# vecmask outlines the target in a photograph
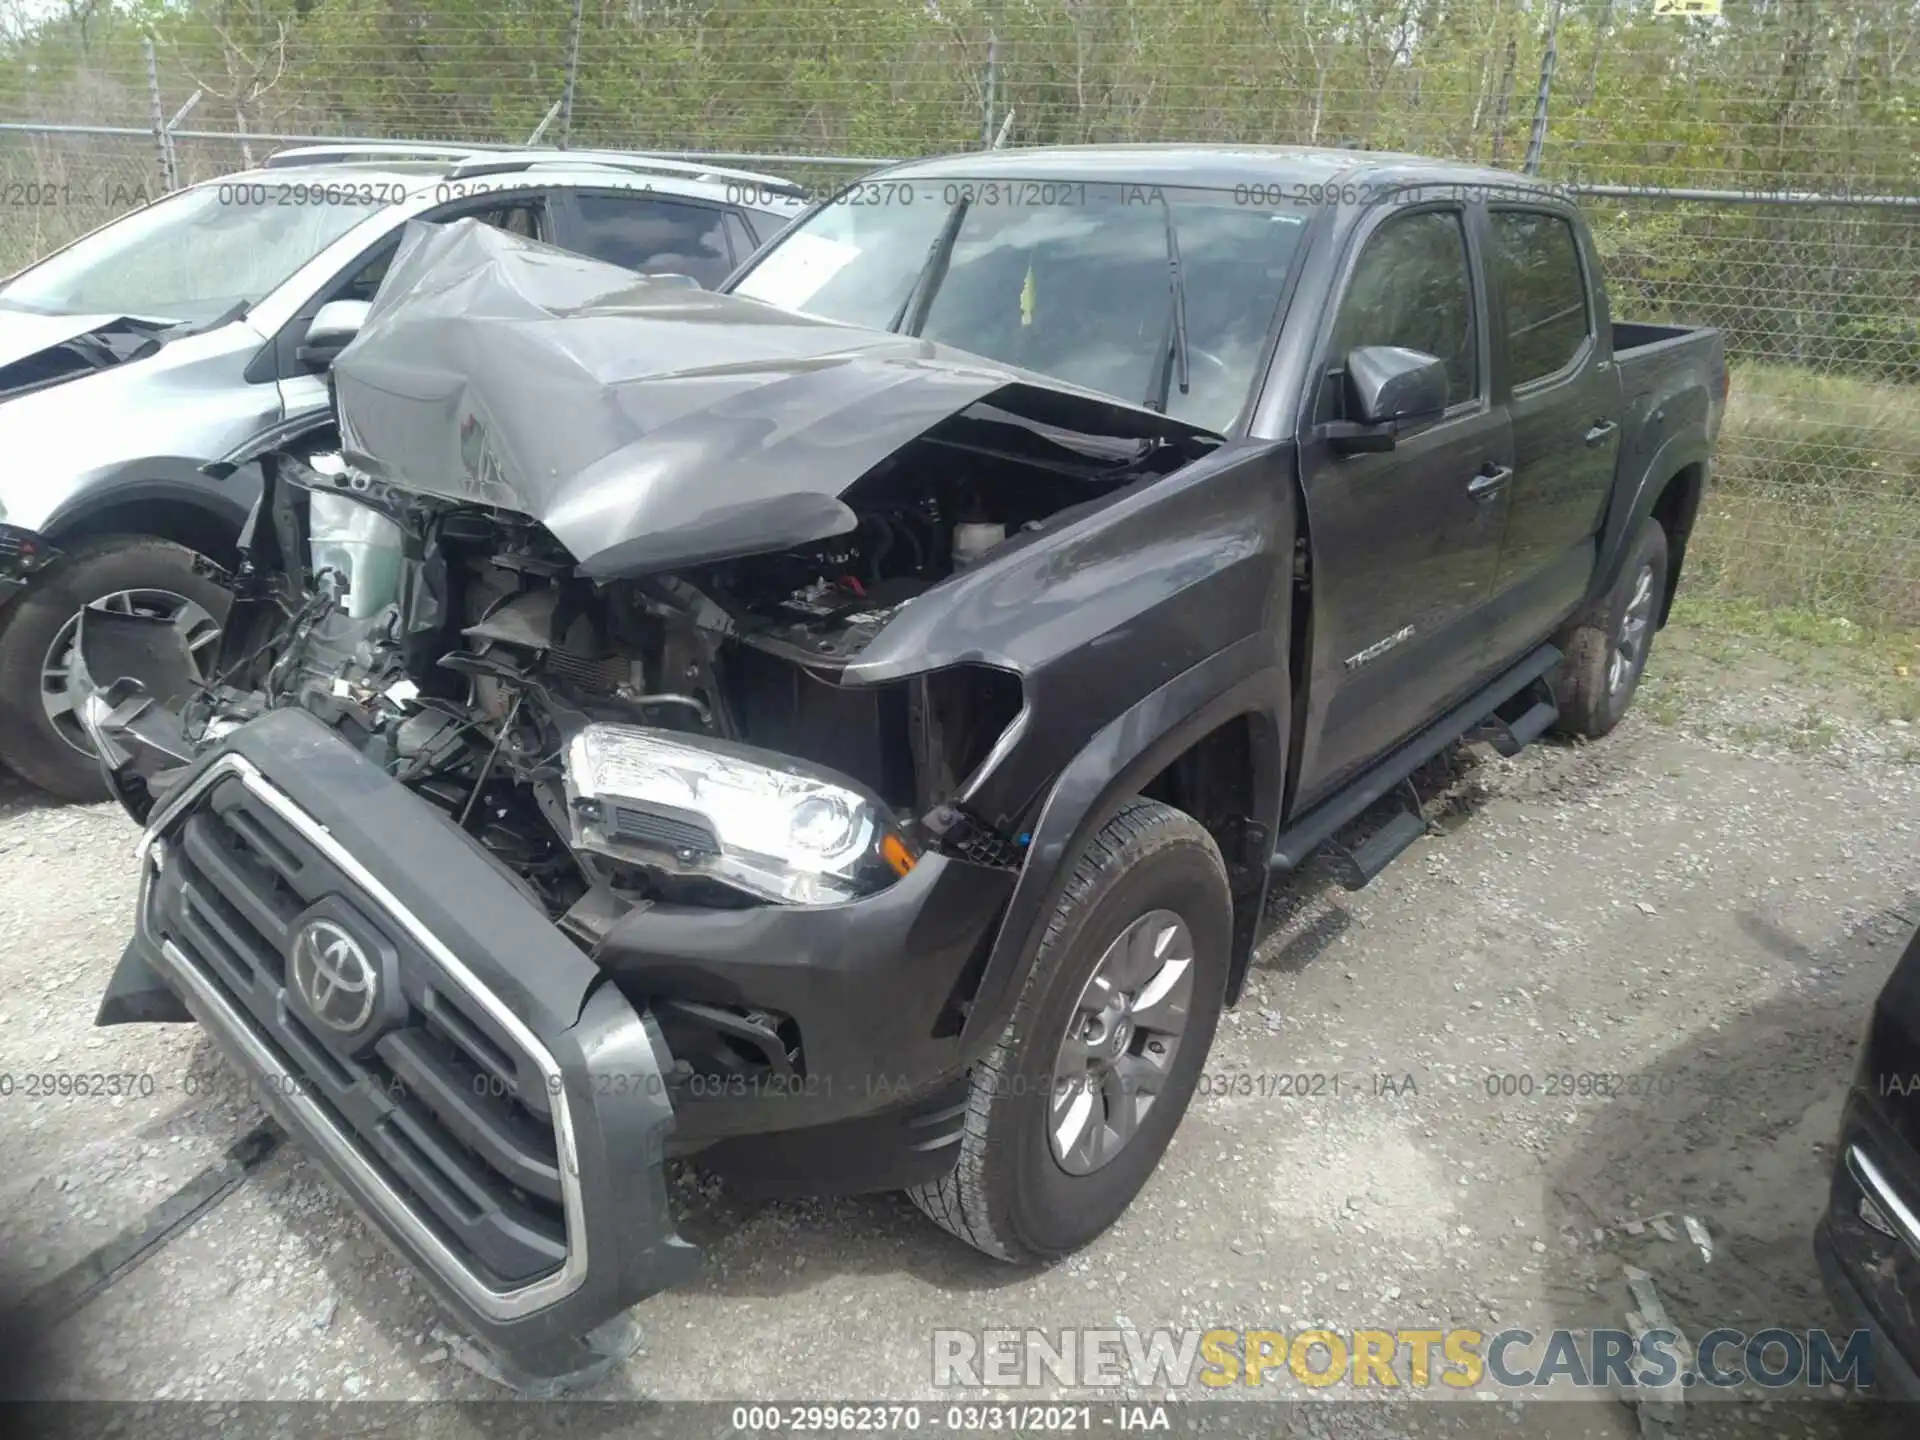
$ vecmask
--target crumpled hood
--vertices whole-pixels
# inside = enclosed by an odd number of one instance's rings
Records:
[[[131,357],[153,343],[155,332],[169,327],[173,322],[153,322],[116,314],[46,315],[0,306],[0,399],[12,391],[39,388],[56,381],[77,378]],[[96,337],[100,343],[91,353],[60,356],[48,353],[84,337]]]
[[[468,220],[440,228],[412,222],[362,330],[332,365],[344,458],[375,479],[412,492],[515,510],[545,525],[590,576],[631,574],[792,546],[851,530],[857,522],[839,495],[876,464],[936,424],[988,397],[1041,423],[1127,440],[1185,440],[1206,431],[920,339],[841,325],[572,255]]]

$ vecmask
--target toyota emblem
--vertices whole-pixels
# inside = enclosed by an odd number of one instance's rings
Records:
[[[345,1034],[361,1029],[374,1014],[378,982],[375,965],[360,942],[337,922],[318,918],[301,928],[292,950],[292,979],[309,1012],[324,1025]]]

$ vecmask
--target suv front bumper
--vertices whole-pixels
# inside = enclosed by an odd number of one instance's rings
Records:
[[[52,561],[59,553],[34,531],[0,523],[0,609],[27,587],[33,575]]]
[[[667,1206],[662,1158],[674,1121],[659,1033],[470,838],[303,712],[281,710],[236,730],[171,787],[141,842],[139,916],[115,991],[150,966],[248,1077],[262,1102],[298,1138],[475,1335],[532,1375],[565,1375],[588,1360],[580,1338],[636,1302],[689,1276],[697,1253],[677,1235]]]

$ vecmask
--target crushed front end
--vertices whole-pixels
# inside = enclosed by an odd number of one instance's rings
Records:
[[[274,455],[241,570],[216,682],[175,712],[115,675],[164,632],[122,617],[88,617],[80,645],[99,690],[88,713],[117,795],[146,824],[138,929],[101,1009],[100,1023],[196,1019],[474,1333],[529,1375],[575,1369],[582,1335],[689,1272],[694,1259],[666,1207],[665,1160],[691,1152],[750,1194],[851,1192],[906,1187],[950,1168],[963,1122],[962,1010],[1012,888],[1017,849],[990,862],[941,853],[914,815],[916,794],[942,781],[916,761],[910,712],[926,736],[944,715],[964,747],[939,749],[947,770],[978,756],[1019,709],[1019,685],[950,676],[881,694],[846,691],[746,644],[712,613],[696,622],[684,590],[582,583],[552,541],[521,518],[357,490],[358,550],[313,529],[330,498],[331,457]],[[964,701],[981,708],[968,732],[956,710]]]

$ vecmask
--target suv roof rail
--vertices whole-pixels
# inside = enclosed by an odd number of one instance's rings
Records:
[[[806,189],[786,177],[631,152],[579,149],[545,149],[523,151],[471,152],[449,172],[448,179],[461,179],[522,170],[538,166],[570,164],[621,170],[632,173],[682,176],[692,179],[748,183],[774,193],[805,199]]]
[[[467,145],[372,141],[325,143],[299,146],[276,151],[265,160],[263,168],[283,168],[296,165],[337,162],[359,159],[378,160],[414,159],[462,161],[488,153]]]

